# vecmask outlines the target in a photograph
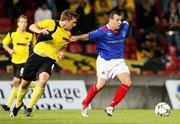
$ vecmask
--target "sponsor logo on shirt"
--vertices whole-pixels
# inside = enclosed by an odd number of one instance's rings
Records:
[[[110,36],[113,34],[109,32],[108,31],[107,35]]]
[[[17,43],[17,45],[22,46],[26,46],[28,44],[24,43]]]
[[[123,32],[121,33],[122,37],[125,37],[125,32]]]
[[[113,44],[123,42],[125,40],[115,40],[111,41],[107,41],[107,43]]]

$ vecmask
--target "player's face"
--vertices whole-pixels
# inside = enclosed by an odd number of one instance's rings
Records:
[[[67,24],[65,25],[65,29],[71,31],[69,30],[73,30],[71,29],[76,26],[77,20],[76,18],[71,19],[73,20],[67,21]]]
[[[110,22],[114,30],[118,30],[119,29],[122,22],[121,18],[122,20],[122,17],[120,16],[115,14],[113,18],[110,18]]]
[[[27,24],[27,20],[23,18],[20,18],[17,24],[19,29],[24,30],[26,30]]]

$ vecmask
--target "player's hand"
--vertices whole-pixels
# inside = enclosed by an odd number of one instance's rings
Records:
[[[61,51],[57,53],[59,54],[57,55],[59,59],[63,59],[64,57],[64,55],[65,53]]]
[[[12,49],[9,49],[8,52],[11,56],[14,52]]]
[[[45,29],[41,29],[40,33],[45,34],[49,34],[49,28],[43,28]]]
[[[77,37],[76,36],[72,36],[70,39],[71,42],[73,42],[77,41]]]

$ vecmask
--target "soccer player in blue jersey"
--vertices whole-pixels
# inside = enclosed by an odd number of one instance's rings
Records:
[[[89,104],[95,96],[105,85],[107,81],[111,78],[117,77],[120,82],[122,83],[118,88],[114,97],[110,103],[105,109],[105,111],[108,116],[112,116],[115,106],[125,97],[128,90],[131,85],[132,81],[130,75],[129,69],[124,60],[124,45],[126,36],[128,31],[129,23],[126,21],[122,21],[122,18],[119,12],[115,11],[112,11],[109,16],[109,19],[108,24],[94,31],[90,32],[89,33],[75,36],[71,36],[71,41],[84,40],[96,41],[96,47],[98,55],[96,63],[97,73],[97,83],[92,85],[89,90],[85,99],[83,100],[81,113],[84,117],[88,116],[88,106]]]

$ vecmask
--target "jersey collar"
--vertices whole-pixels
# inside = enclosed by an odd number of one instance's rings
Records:
[[[16,30],[17,32],[22,33],[27,32],[25,30],[23,31],[18,28]]]
[[[62,21],[59,21],[59,24],[61,28],[65,30],[65,29],[62,25]]]
[[[106,25],[107,29],[108,29],[115,33],[118,33],[118,31],[113,31],[107,23]]]

